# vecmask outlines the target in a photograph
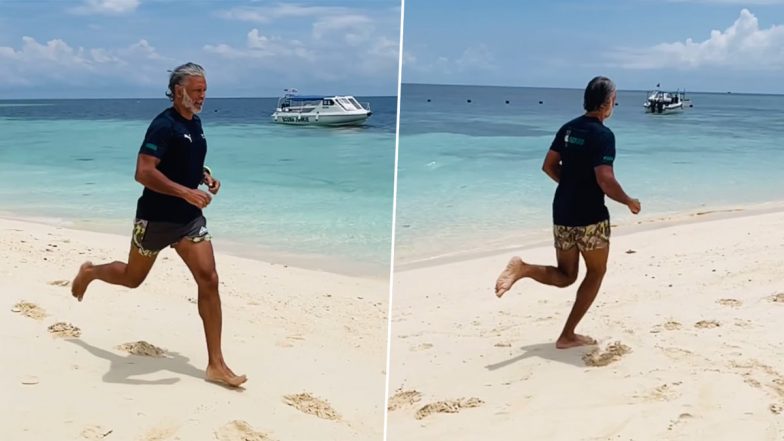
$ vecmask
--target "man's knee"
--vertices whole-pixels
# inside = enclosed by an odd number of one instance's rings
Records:
[[[563,276],[557,281],[556,286],[560,288],[564,288],[574,284],[577,278],[577,271],[562,271]]]
[[[587,268],[587,275],[598,278],[603,278],[607,271],[607,267],[606,264],[604,265],[597,265]]]
[[[213,269],[211,270],[200,271],[195,274],[196,281],[199,287],[208,289],[213,290],[217,290],[219,281],[217,272]]]
[[[129,288],[137,288],[143,283],[146,278],[147,274],[130,274],[126,276],[125,282],[125,286]]]

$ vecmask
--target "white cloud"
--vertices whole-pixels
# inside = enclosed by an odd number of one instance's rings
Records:
[[[245,71],[249,68],[257,75],[283,74],[293,82],[308,82],[314,79],[324,82],[353,81],[388,81],[392,84],[396,80],[398,71],[399,23],[399,9],[369,10],[355,8],[276,3],[270,6],[232,8],[218,14],[224,18],[264,23],[261,27],[251,29],[245,36],[244,42],[231,44],[220,42],[204,45],[204,51],[231,63],[242,64]]]
[[[366,16],[357,14],[350,15],[335,16],[318,19],[313,25],[313,36],[315,40],[337,39],[341,39],[351,46],[357,46],[367,42],[375,30],[373,24],[373,20]]]
[[[479,44],[467,47],[455,60],[445,56],[438,56],[432,61],[421,61],[412,51],[404,50],[404,69],[424,73],[449,76],[455,74],[469,72],[469,73],[493,71],[498,69],[493,53],[486,44]]]
[[[495,69],[494,57],[489,48],[483,44],[479,44],[479,45],[466,48],[462,55],[456,60],[456,64],[459,70],[468,70],[472,69],[481,70],[491,70]]]
[[[133,57],[138,55],[139,57],[148,59],[153,60],[160,60],[164,59],[149,42],[145,39],[141,39],[136,43],[132,45],[127,49],[121,51],[121,53],[126,54]]]
[[[376,75],[392,75],[397,76],[399,59],[399,46],[398,42],[385,37],[380,37],[373,42],[362,57],[358,65],[360,71],[369,76]]]
[[[339,7],[307,6],[292,4],[279,3],[270,7],[237,7],[219,12],[219,16],[226,19],[264,23],[267,23],[275,19],[284,18],[311,17],[328,16],[338,16],[346,14],[350,12],[349,8]]]
[[[632,69],[692,69],[706,67],[714,67],[736,69],[772,69],[784,67],[784,25],[774,25],[766,29],[760,29],[757,17],[744,8],[735,22],[724,31],[712,30],[708,39],[696,42],[690,38],[683,42],[663,43],[645,49],[620,49],[611,56],[621,67]]]
[[[94,14],[105,15],[119,15],[134,12],[138,7],[140,3],[140,0],[85,0],[82,5],[72,8],[71,11],[76,14],[90,15]]]
[[[94,60],[91,55],[85,53],[83,48],[74,49],[61,39],[53,39],[43,44],[28,36],[22,37],[22,46],[18,51],[7,47],[1,52],[20,63],[38,62],[69,67],[85,67],[90,65]]]
[[[204,50],[210,53],[229,59],[252,59],[273,58],[281,60],[293,58],[298,58],[306,60],[311,60],[315,57],[313,53],[305,47],[303,43],[297,40],[284,40],[278,37],[269,37],[261,34],[258,29],[254,28],[246,35],[246,47],[242,48],[235,48],[227,44],[205,45]]]
[[[54,81],[60,84],[89,86],[92,82],[102,78],[123,78],[135,84],[147,84],[154,80],[158,81],[165,76],[165,64],[170,61],[161,56],[145,39],[126,47],[113,49],[73,47],[63,40],[56,38],[43,43],[32,37],[24,36],[19,47],[0,46],[0,80],[12,84],[34,84]],[[129,70],[128,66],[135,67]]]
[[[0,46],[0,59],[4,58],[15,61],[20,69],[27,65],[41,65],[52,64],[67,68],[78,68],[90,70],[96,65],[105,64],[112,64],[123,65],[128,64],[128,59],[144,59],[159,60],[163,59],[149,43],[143,39],[125,48],[110,50],[99,48],[74,48],[61,39],[53,39],[41,44],[34,37],[24,36],[22,40],[22,45],[18,50],[11,47]]]

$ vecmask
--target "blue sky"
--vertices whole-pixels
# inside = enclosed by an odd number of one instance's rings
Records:
[[[647,90],[660,82],[664,88],[684,88],[693,91],[784,93],[784,0],[737,1],[733,0],[610,0],[599,2],[580,0],[483,0],[407,0],[405,6],[403,83],[471,84],[582,88],[595,74],[612,77],[621,89]]]
[[[309,1],[163,0],[0,0],[0,98],[107,97],[162,97],[168,81],[167,70],[188,61],[201,63],[207,71],[209,96],[278,96],[283,88],[296,87],[303,93],[344,93],[360,95],[395,95],[397,91],[399,50],[400,0],[313,0]]]

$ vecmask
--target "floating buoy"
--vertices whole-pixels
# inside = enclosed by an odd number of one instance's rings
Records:
[[[473,101],[471,99],[467,99],[467,102],[470,103]]]
[[[540,99],[539,104],[543,104],[543,100],[542,102]]]
[[[505,103],[508,104],[511,102],[508,100],[506,100]]]
[[[431,102],[431,99],[427,99],[427,102]]]

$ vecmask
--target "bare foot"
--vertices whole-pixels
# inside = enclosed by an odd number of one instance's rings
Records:
[[[219,368],[208,366],[206,370],[206,380],[208,381],[220,383],[233,387],[238,387],[247,381],[247,377],[244,375],[236,375],[229,369],[224,365]]]
[[[520,257],[515,256],[511,258],[506,267],[498,277],[495,287],[495,294],[499,298],[510,289],[515,282],[524,277],[525,264]]]
[[[90,281],[88,273],[93,266],[91,262],[88,261],[83,263],[80,267],[79,271],[74,279],[71,284],[71,291],[73,296],[81,302],[82,300],[88,285],[89,285]]]
[[[597,344],[596,340],[588,336],[576,334],[571,337],[560,336],[556,343],[556,348],[560,349],[564,349],[581,346],[588,346]]]

